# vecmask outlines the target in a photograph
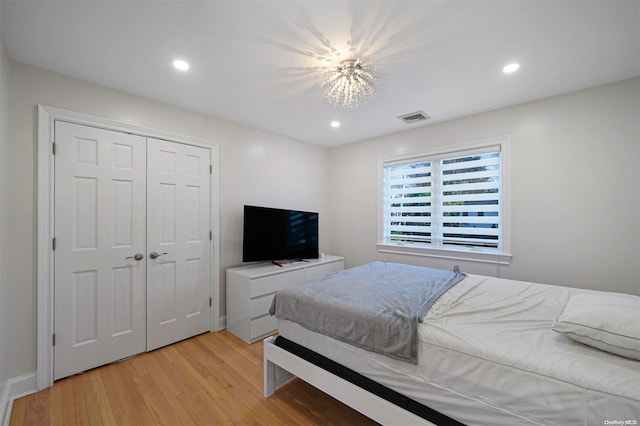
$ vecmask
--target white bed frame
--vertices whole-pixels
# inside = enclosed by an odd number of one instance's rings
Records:
[[[277,387],[296,376],[315,387],[375,421],[384,425],[398,424],[409,425],[436,425],[375,395],[309,362],[277,346],[274,342],[275,338],[271,336],[264,340],[264,394],[265,399],[273,395]]]

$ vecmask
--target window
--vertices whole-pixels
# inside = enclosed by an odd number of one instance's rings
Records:
[[[508,180],[507,138],[503,137],[474,144],[467,144],[448,150],[417,156],[398,158],[382,161],[382,202],[380,250],[405,253],[504,263],[509,261],[508,203],[507,178]]]

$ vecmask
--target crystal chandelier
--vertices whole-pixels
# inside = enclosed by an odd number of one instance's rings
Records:
[[[376,83],[381,80],[381,76],[376,72],[376,68],[373,64],[362,61],[358,59],[349,59],[341,62],[336,66],[327,71],[324,80],[321,84],[323,90],[323,95],[331,104],[345,108],[355,108],[370,101],[376,93]]]

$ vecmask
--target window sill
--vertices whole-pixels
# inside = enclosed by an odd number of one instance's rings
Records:
[[[499,252],[491,252],[479,250],[470,251],[466,250],[460,250],[445,248],[422,247],[408,244],[403,245],[379,243],[377,245],[379,252],[440,258],[498,264],[506,265],[511,264],[512,254]]]

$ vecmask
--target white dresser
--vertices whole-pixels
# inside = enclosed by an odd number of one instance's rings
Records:
[[[268,311],[276,292],[285,288],[300,284],[306,281],[323,277],[327,275],[344,269],[344,257],[326,255],[316,259],[286,264],[282,267],[269,263],[261,263],[226,269],[226,288],[227,312],[226,317],[227,329],[247,343],[252,343],[277,332],[277,325],[275,317],[270,316]]]

